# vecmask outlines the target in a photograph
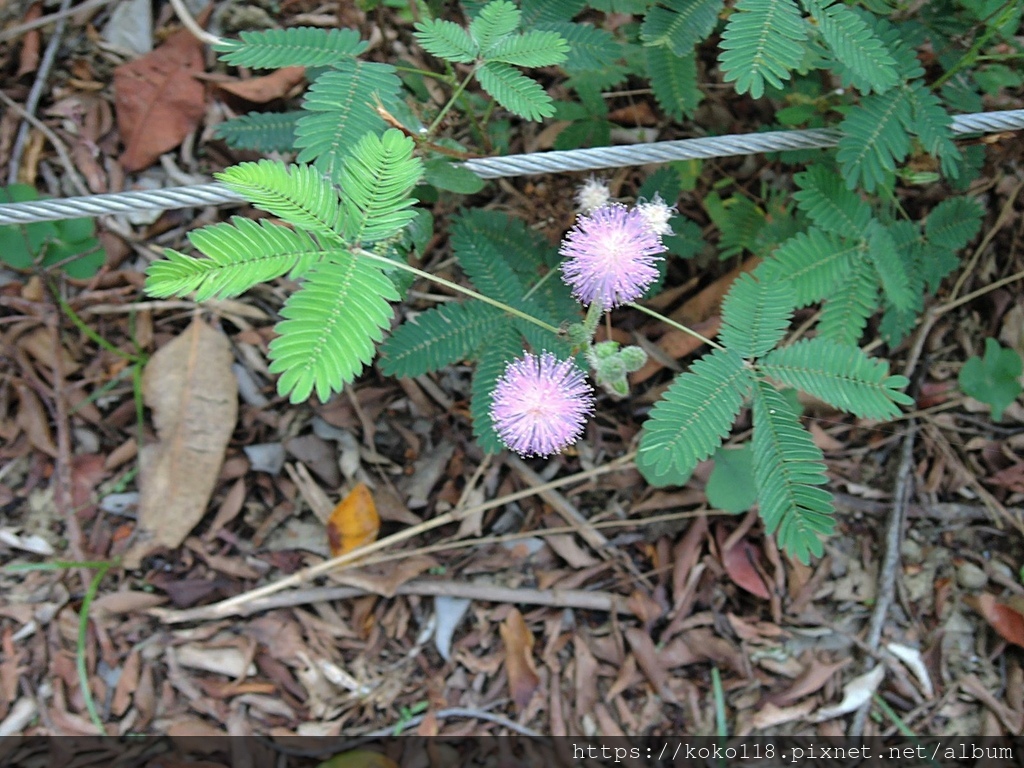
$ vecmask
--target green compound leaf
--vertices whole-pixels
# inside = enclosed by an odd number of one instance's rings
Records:
[[[502,214],[476,209],[472,209],[463,213],[452,226],[450,240],[452,249],[459,263],[476,289],[486,296],[512,306],[519,306],[525,293],[523,282],[510,265],[509,255],[501,249],[494,239],[501,233],[501,225],[509,219]]]
[[[586,0],[522,0],[520,6],[522,15],[521,26],[525,29],[532,29],[542,25],[547,26],[556,23],[570,22],[572,18],[582,11],[586,5]]]
[[[965,247],[977,234],[980,228],[983,214],[983,209],[977,201],[964,197],[955,197],[940,202],[928,215],[925,228],[926,237],[930,243],[955,252]]]
[[[833,0],[802,0],[805,7],[814,19],[823,38],[837,60],[845,65],[860,90],[881,93],[895,86],[899,81],[896,62],[885,45],[858,14],[841,2],[837,3]]]
[[[834,234],[812,227],[804,233],[799,233],[782,244],[754,271],[754,275],[761,283],[788,282],[794,291],[795,307],[800,308],[823,300],[834,295],[837,286],[845,278],[862,247],[857,243],[851,243]]]
[[[484,64],[477,70],[477,77],[481,87],[500,104],[510,111],[528,120],[538,121],[554,114],[554,106],[550,97],[538,83],[504,63],[491,61]]]
[[[984,357],[973,356],[964,364],[959,376],[959,386],[965,394],[990,406],[992,419],[999,422],[1005,410],[1021,394],[1022,388],[1019,380],[1022,374],[1022,361],[1020,355],[1014,350],[1002,347],[995,338],[986,338]]]
[[[312,165],[288,165],[268,160],[239,164],[214,175],[218,180],[250,201],[253,205],[297,226],[334,240],[338,239],[336,226],[340,204],[335,188]]]
[[[899,417],[901,412],[897,404],[912,405],[914,400],[902,392],[909,382],[905,377],[890,375],[888,361],[870,358],[857,347],[838,344],[827,339],[815,338],[773,351],[758,362],[758,369],[764,374],[782,383],[795,387],[858,417],[887,420]]]
[[[713,31],[718,21],[718,16],[724,5],[723,0],[662,0],[648,11],[640,30],[640,37],[646,46],[668,47],[678,56],[682,57],[694,54],[694,47]]]
[[[501,62],[522,67],[544,67],[563,63],[567,58],[568,44],[561,35],[553,31],[533,31],[520,35],[507,37],[499,41],[489,49],[485,57],[487,61]]]
[[[835,233],[844,237],[863,238],[864,230],[871,218],[871,207],[858,195],[845,187],[840,176],[832,169],[822,164],[815,164],[802,173],[795,174],[794,179],[800,188],[794,195],[800,209],[804,211],[818,227],[828,232]]]
[[[166,260],[153,262],[147,270],[146,293],[155,297],[187,294],[194,291],[196,301],[239,295],[253,286],[288,273],[294,279],[306,272],[323,254],[323,249],[305,232],[275,224],[265,219],[258,222],[235,216],[230,223],[215,224],[190,232],[189,241],[208,258],[194,258],[169,249],[165,250]]]
[[[754,472],[752,446],[748,444],[738,448],[719,448],[714,455],[714,466],[705,489],[709,505],[719,509],[734,514],[745,512],[757,502],[757,488]]]
[[[827,339],[837,343],[853,346],[857,345],[863,335],[868,320],[878,307],[878,292],[876,275],[871,265],[863,262],[852,264],[850,273],[840,283],[824,304],[818,326],[819,338]]]
[[[330,178],[337,178],[349,150],[368,132],[379,134],[385,130],[385,123],[376,110],[378,100],[386,109],[397,100],[402,85],[392,66],[359,60],[345,61],[318,77],[308,92],[303,106],[306,113],[298,122],[296,129],[296,147],[300,148],[299,162],[315,162],[318,168]]]
[[[843,135],[838,144],[837,155],[847,187],[852,190],[860,185],[870,193],[884,183],[895,170],[897,162],[904,160],[912,146],[907,130],[911,116],[910,102],[906,91],[901,88],[894,88],[884,94],[865,97],[860,106],[852,109],[840,125]]]
[[[750,93],[753,98],[761,98],[766,83],[776,88],[782,88],[782,81],[790,79],[790,72],[799,66],[804,59],[807,27],[794,0],[739,0],[733,13],[729,18],[721,40],[719,60],[726,82],[735,81],[737,93]]]
[[[761,356],[773,348],[784,336],[789,325],[796,302],[792,286],[786,282],[761,282],[746,272],[738,277],[723,302],[720,339],[727,348],[745,358],[750,359]]]
[[[509,320],[503,312],[482,302],[472,301],[449,303],[419,314],[415,319],[403,323],[381,347],[380,368],[386,376],[415,377],[471,357],[483,345],[488,342],[492,333]]]
[[[437,19],[418,22],[414,36],[422,47],[429,53],[437,57],[451,62],[462,63],[467,63],[475,61],[479,48],[467,31],[457,24],[450,21]]]
[[[218,125],[215,130],[215,137],[223,140],[231,147],[251,150],[259,152],[292,151],[295,146],[295,135],[297,123],[304,113],[300,111],[281,113],[261,113],[255,112],[230,119]]]
[[[907,250],[898,248],[891,232],[874,220],[866,231],[868,245],[867,256],[875,268],[881,281],[883,292],[888,301],[898,310],[905,311],[915,309],[919,300],[919,292],[914,292],[913,264],[909,263]]]
[[[636,464],[646,479],[653,485],[680,485],[686,482],[698,463],[712,454],[729,432],[752,386],[753,376],[742,358],[734,351],[717,349],[693,364],[690,370],[678,376],[652,410],[643,430]]]
[[[497,381],[504,373],[509,362],[523,355],[523,347],[521,337],[510,325],[501,324],[490,337],[485,345],[481,348],[471,387],[471,401],[470,408],[473,421],[473,432],[481,447],[486,453],[493,454],[499,453],[506,448],[494,429],[490,411],[493,393]]]
[[[416,201],[409,194],[422,175],[422,160],[413,156],[414,142],[397,129],[389,129],[380,138],[370,132],[362,138],[347,157],[339,178],[344,210],[340,226],[341,231],[349,243],[378,241],[396,234],[416,216],[411,207]]]
[[[623,47],[613,34],[603,29],[596,28],[588,24],[563,22],[545,24],[546,28],[559,34],[567,43],[568,47],[566,60],[563,67],[569,74],[591,71],[600,71],[623,56]]]
[[[678,120],[682,120],[684,116],[694,114],[703,96],[697,85],[696,55],[694,51],[684,56],[678,56],[666,47],[652,47],[645,50],[646,61],[649,79],[659,106],[669,115]]]
[[[264,69],[278,69],[290,66],[314,67],[334,64],[358,55],[365,51],[368,44],[360,40],[358,32],[350,29],[325,29],[313,27],[294,27],[294,28],[259,31],[244,31],[239,33],[240,40],[224,41],[213,46],[222,61],[232,65]]]
[[[962,159],[961,151],[953,141],[951,128],[952,117],[943,107],[939,98],[922,82],[914,82],[907,87],[912,109],[912,116],[908,129],[915,133],[926,152],[940,160],[942,171],[948,178],[958,178]]]
[[[521,14],[517,7],[512,3],[505,0],[496,0],[484,6],[470,25],[469,33],[478,46],[482,57],[486,59],[495,45],[504,38],[519,29]]]
[[[330,254],[331,261],[321,262],[308,272],[300,289],[289,297],[280,313],[285,318],[275,329],[280,335],[271,342],[269,352],[272,362],[269,372],[282,374],[278,382],[278,392],[294,403],[304,402],[314,390],[321,402],[326,402],[333,392],[340,392],[372,359],[376,343],[382,339],[384,331],[390,324],[392,309],[388,302],[400,299],[391,280],[372,263],[343,252]]]
[[[759,381],[755,385],[753,400],[753,446],[755,478],[758,488],[759,512],[768,534],[775,534],[778,544],[791,556],[808,565],[811,556],[820,556],[823,552],[822,538],[831,534],[834,528],[832,495],[820,486],[827,482],[822,454],[784,396],[768,383]]]

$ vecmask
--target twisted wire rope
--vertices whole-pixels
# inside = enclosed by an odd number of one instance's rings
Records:
[[[601,147],[471,159],[462,165],[483,179],[559,172],[596,170],[682,160],[735,156],[768,152],[833,147],[843,135],[836,129],[807,129],[706,137],[631,145]],[[218,182],[154,190],[111,193],[0,205],[0,225],[73,218],[244,202],[243,198]],[[952,119],[951,129],[954,134],[991,133],[1024,129],[1024,109],[956,115]]]

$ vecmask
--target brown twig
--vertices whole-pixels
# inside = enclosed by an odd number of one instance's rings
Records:
[[[520,499],[529,497],[549,488],[562,487],[610,472],[631,468],[634,454],[629,454],[605,465],[552,481],[539,488],[530,488],[460,510],[454,510],[353,551],[303,569],[275,582],[211,605],[193,609],[164,613],[161,617],[166,623],[177,623],[218,619],[236,615],[250,603],[292,587],[296,587],[320,576],[347,567],[365,559],[367,555],[384,550],[433,529],[457,522],[466,516],[498,507]]]
[[[58,49],[62,40],[67,21],[66,16],[61,16],[57,21],[56,26],[42,57],[37,71],[35,80],[26,99],[23,112],[30,115],[34,113],[43,94],[50,71],[55,61]],[[18,180],[18,172],[21,162],[23,152],[28,139],[28,123],[21,123],[12,148],[8,169],[8,184],[15,184]],[[62,0],[59,12],[63,14],[71,7],[71,0]]]
[[[552,588],[545,589],[513,588],[481,583],[469,583],[428,579],[415,579],[397,587],[394,594],[427,597],[443,596],[495,603],[533,605],[633,615],[625,597],[610,592]],[[323,602],[347,600],[377,593],[365,588],[352,586],[306,588],[251,600],[235,614],[245,616],[264,611]],[[165,621],[176,616],[176,612],[154,607],[149,613]]]
[[[0,33],[0,44],[15,39],[24,33],[37,29],[65,18],[99,8],[116,0],[85,0],[85,2],[73,7],[67,8],[12,27]]]

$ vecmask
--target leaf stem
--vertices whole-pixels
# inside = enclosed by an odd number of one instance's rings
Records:
[[[475,66],[462,82],[460,82],[446,104],[442,108],[430,125],[427,130],[427,135],[432,135],[449,110],[453,107],[459,97],[469,84],[475,74],[476,70]]]
[[[411,266],[388,258],[360,248],[352,251],[356,254],[393,268],[397,268],[483,302],[544,329],[556,335],[560,333],[559,329],[518,309],[448,280]]]
[[[697,339],[711,347],[720,350],[725,350],[724,346],[692,329],[685,326],[655,311],[636,303],[630,303],[629,306],[665,323],[670,326],[687,334]]]
[[[968,51],[951,67],[930,86],[932,91],[936,91],[960,71],[973,64],[978,60],[980,52],[996,34],[1000,32],[999,28],[1009,20],[1017,5],[1016,0],[1010,0],[983,20],[986,27],[985,32],[976,40]]]

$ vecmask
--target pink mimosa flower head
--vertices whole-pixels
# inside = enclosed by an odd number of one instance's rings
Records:
[[[572,360],[559,360],[553,353],[543,352],[540,356],[529,353],[511,362],[496,383],[490,413],[499,437],[512,450],[522,455],[546,456],[559,452],[577,440],[582,433],[586,419],[594,410],[593,390],[586,381],[585,375]]]
[[[655,264],[662,258],[658,255],[667,250],[656,231],[639,208],[627,209],[624,205],[614,203],[595,209],[589,214],[580,216],[574,228],[567,234],[559,253],[567,259],[562,265],[563,280],[571,287],[573,295],[581,302],[588,305],[596,302],[606,310],[638,299],[659,277]]]
[[[611,198],[610,189],[604,181],[591,176],[577,189],[575,198],[578,211],[583,214],[589,213],[593,210],[607,205]]]

